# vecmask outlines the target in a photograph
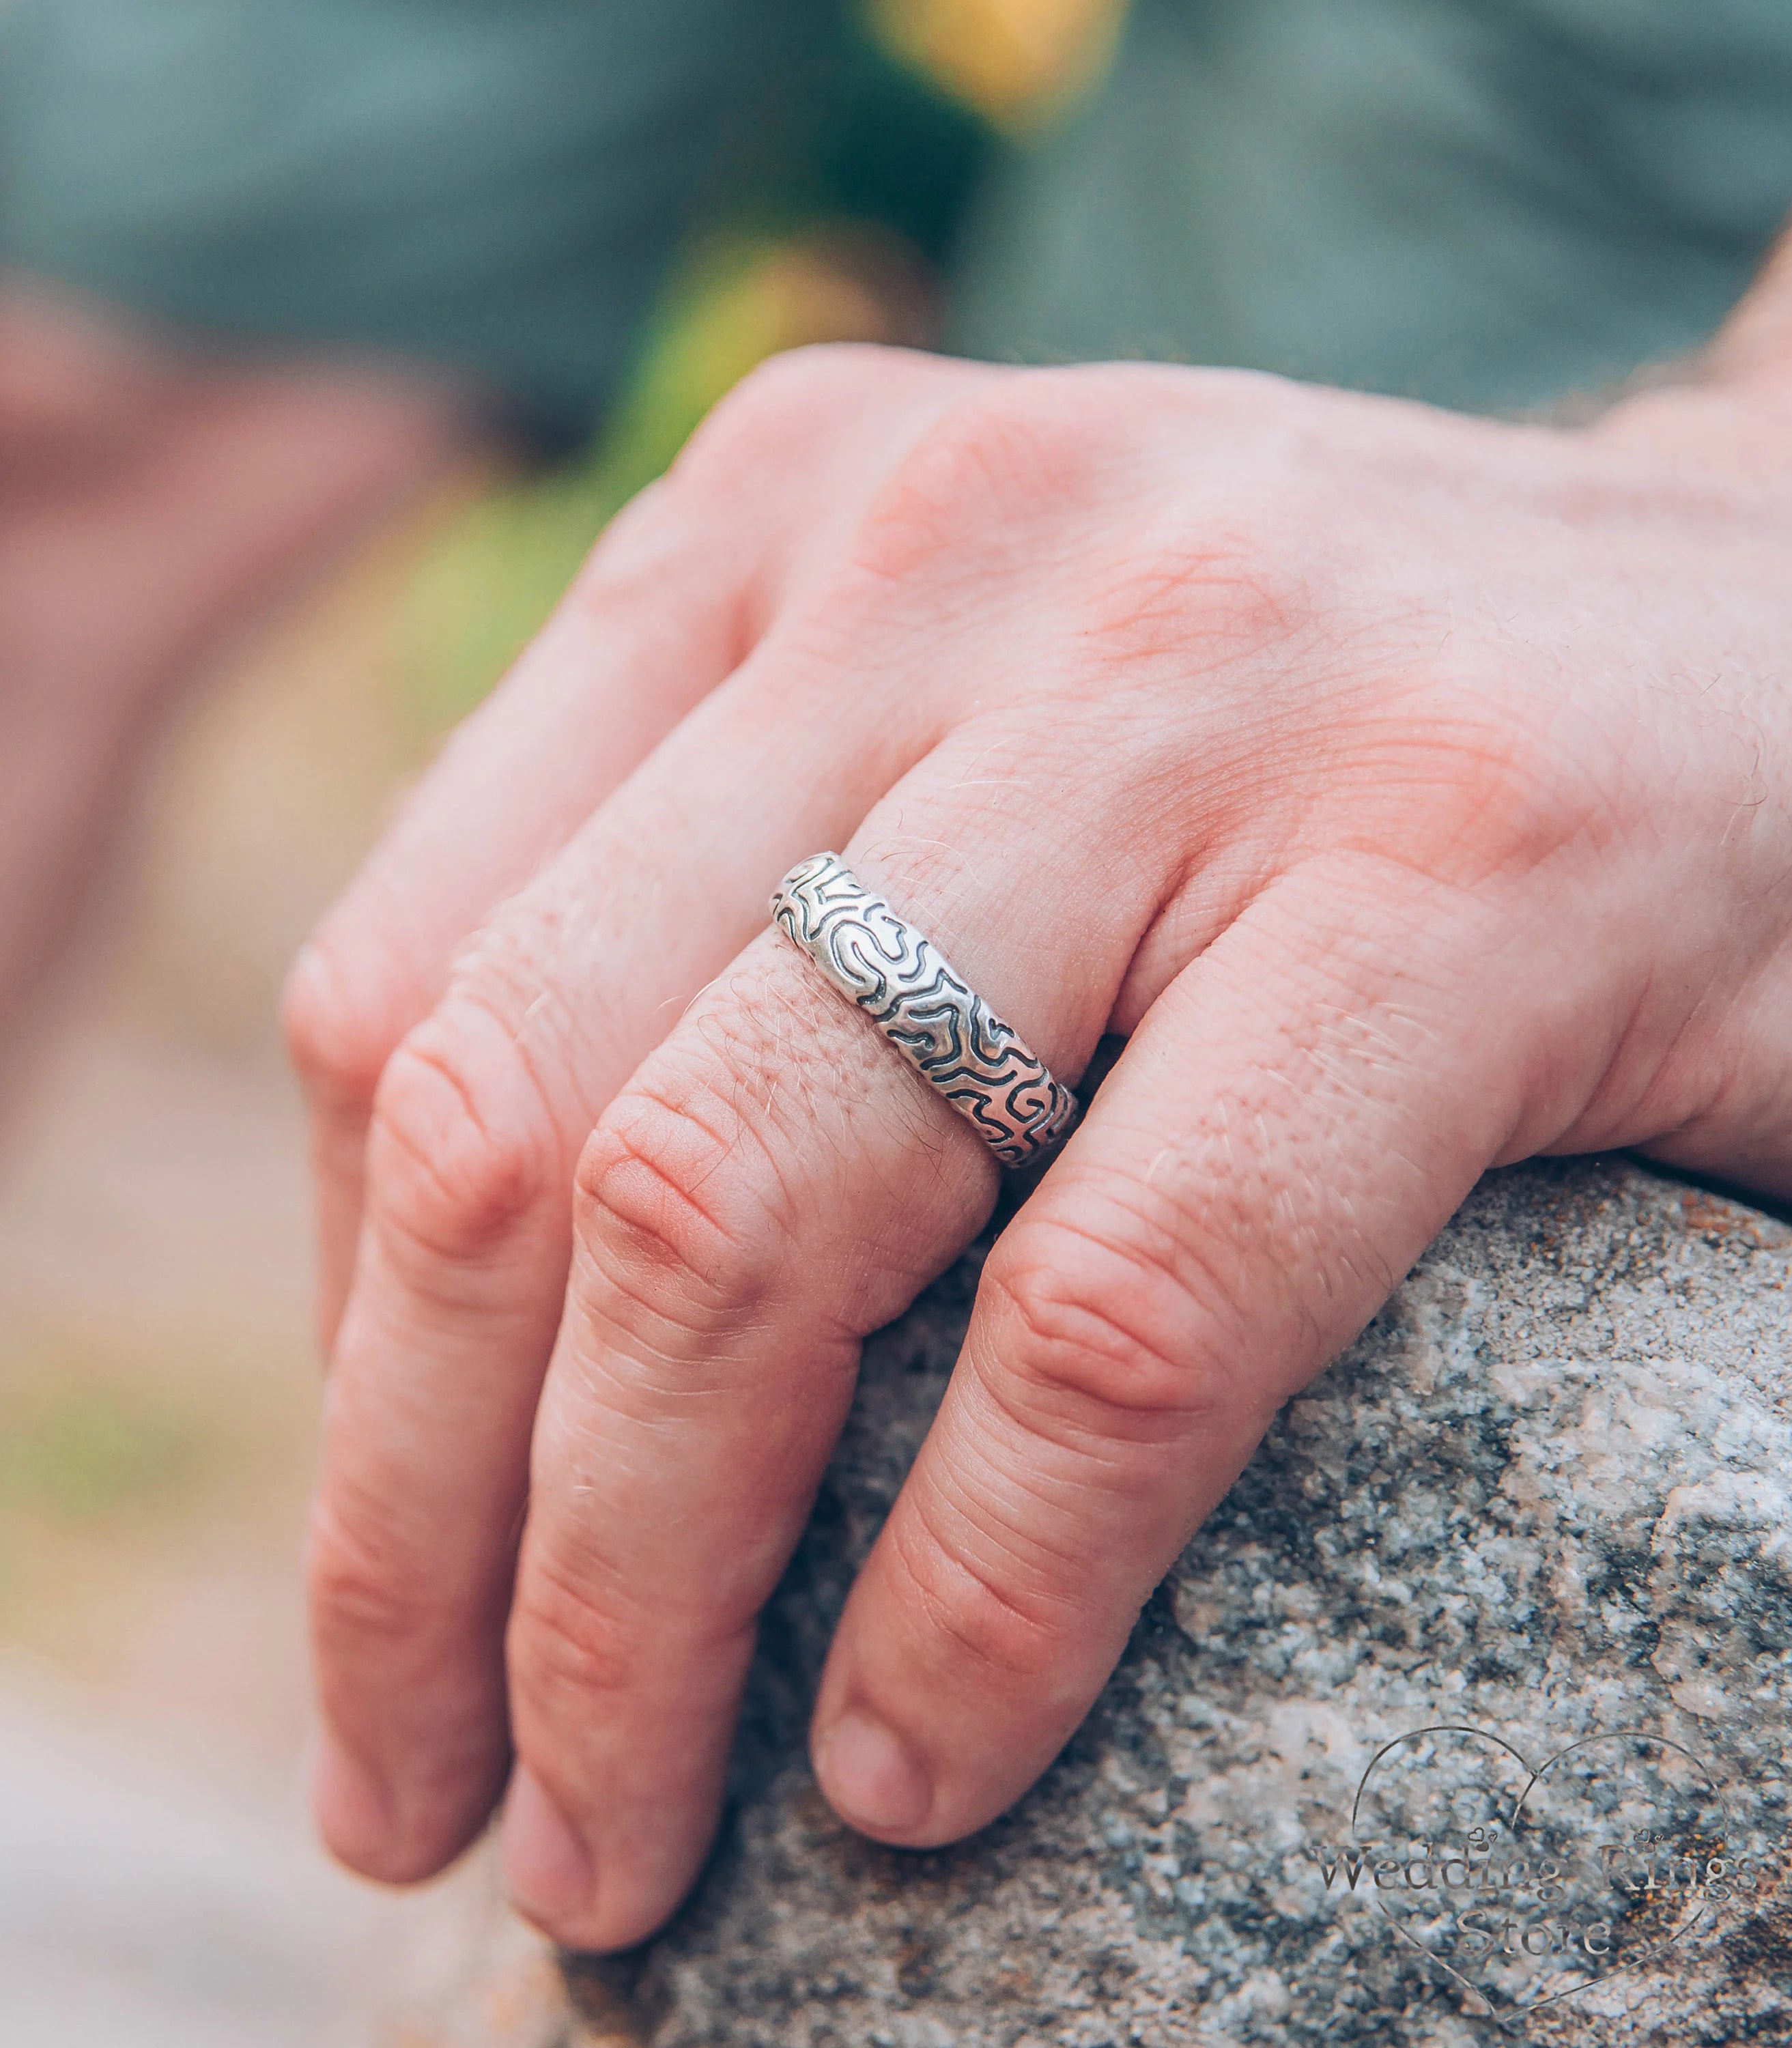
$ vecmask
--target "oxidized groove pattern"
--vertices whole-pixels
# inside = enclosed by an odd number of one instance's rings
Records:
[[[897,915],[886,899],[864,887],[836,854],[823,852],[801,863],[786,875],[771,899],[772,919],[840,991],[868,1012],[883,1034],[918,1072],[977,1129],[1005,1166],[1024,1166],[1066,1136],[1079,1111],[1076,1098],[955,972],[929,941]]]

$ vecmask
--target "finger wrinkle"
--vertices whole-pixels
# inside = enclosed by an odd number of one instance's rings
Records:
[[[967,1528],[1016,1560],[1045,1561],[1045,1575],[1055,1581],[1087,1567],[1086,1531],[1111,1519],[1113,1504],[1137,1493],[1142,1475],[1139,1456],[1111,1440],[1063,1449],[1065,1461],[1042,1462],[1040,1449],[1058,1453],[1061,1445],[992,1403],[983,1425],[998,1429],[1006,1421],[1014,1433],[1010,1445],[967,1441],[956,1431],[950,1456],[929,1468],[917,1489],[918,1499],[929,1495]],[[1174,1463],[1160,1459],[1166,1476],[1173,1476]]]
[[[367,999],[363,981],[385,977],[357,977],[343,973],[335,948],[321,934],[306,942],[289,972],[281,995],[281,1016],[286,1050],[316,1114],[359,1124],[368,1112],[382,1071],[403,1032],[405,1005],[395,993]]]
[[[544,1317],[540,1301],[503,1285],[507,1279],[533,1274],[541,1263],[541,1251],[514,1225],[490,1234],[494,1241],[472,1245],[463,1232],[432,1232],[406,1206],[388,1199],[382,1190],[369,1203],[375,1241],[363,1248],[357,1288],[338,1336],[336,1364],[339,1368],[347,1356],[351,1328],[374,1317],[376,1301],[386,1338],[414,1344],[419,1334],[409,1309],[421,1304],[448,1321],[475,1314],[494,1345],[511,1331],[534,1331]],[[390,1302],[379,1283],[389,1276],[409,1298],[403,1303]]]
[[[1255,1204],[1238,1190],[1224,1206],[1215,1200],[1197,1208],[1190,1194],[1200,1183],[1185,1173],[1181,1193],[1160,1183],[1148,1190],[1141,1180],[1087,1169],[1065,1189],[1051,1211],[1003,1248],[985,1283],[999,1290],[1026,1325],[1028,1301],[1084,1320],[1092,1335],[1106,1338],[1105,1355],[1132,1359],[1171,1389],[1189,1378],[1197,1360],[1214,1374],[1224,1374],[1224,1361],[1247,1357],[1260,1341],[1266,1304],[1263,1261],[1249,1259],[1246,1247]],[[1123,1301],[1158,1306],[1166,1329],[1151,1333],[1127,1327],[1117,1305]],[[1148,1406],[1204,1411],[1217,1404],[1211,1392],[1199,1398],[1176,1396]],[[1034,1332],[1041,1356],[1070,1340],[1041,1326]],[[1232,1278],[1223,1275],[1216,1253],[1230,1251],[1239,1270]],[[1171,1212],[1171,1222],[1146,1214],[1143,1197]],[[1158,1239],[1150,1249],[1139,1242],[1142,1230]],[[1173,1339],[1166,1333],[1172,1323],[1184,1326]]]
[[[546,1154],[552,1144],[529,1127],[526,1115],[498,1123],[482,1114],[473,1086],[442,1049],[413,1036],[394,1057],[376,1101],[370,1136],[370,1200],[380,1213],[421,1206],[386,1185],[389,1176],[380,1172],[377,1147],[390,1144],[402,1158],[435,1207],[457,1234],[456,1257],[508,1236],[537,1210],[553,1176]],[[444,1092],[448,1101],[430,1099],[431,1086]]]
[[[592,1341],[577,1341],[560,1363],[577,1379],[599,1410],[586,1427],[610,1450],[615,1444],[601,1436],[599,1416],[625,1417],[632,1424],[673,1433],[692,1427],[693,1417],[716,1408],[730,1426],[739,1425],[742,1402],[756,1398],[753,1390],[771,1378],[764,1339],[783,1328],[774,1313],[746,1320],[723,1333],[690,1332],[651,1305],[641,1313],[672,1328],[673,1340],[669,1348],[657,1344],[639,1326],[615,1321],[605,1312],[580,1303]],[[859,1340],[856,1329],[824,1313],[805,1313],[800,1344],[785,1343],[778,1367],[788,1373],[800,1363],[801,1386],[812,1394],[824,1380],[855,1377]],[[614,1331],[613,1340],[605,1340],[601,1325]]]
[[[532,1542],[510,1631],[514,1658],[526,1662],[529,1678],[538,1685],[545,1668],[551,1683],[588,1697],[639,1693],[656,1665],[700,1666],[708,1658],[725,1661],[754,1633],[766,1591],[763,1569],[751,1574],[751,1582],[731,1593],[725,1577],[712,1577],[692,1594],[661,1573],[644,1577],[639,1557],[619,1559],[598,1549],[588,1533],[567,1550],[545,1538]]]
[[[563,1119],[556,1112],[556,1086],[576,1092],[576,1076],[608,1070],[616,1064],[615,1022],[584,976],[566,971],[581,953],[568,932],[572,906],[562,903],[552,913],[542,909],[533,892],[512,899],[497,917],[473,936],[456,958],[448,995],[436,1016],[444,1029],[451,1029],[456,1008],[473,1011],[495,1028],[510,1059],[554,1127]],[[518,929],[528,912],[541,929],[529,941]],[[588,1115],[595,1115],[595,1106],[581,1097],[577,1108]],[[576,988],[579,1000],[575,1008],[568,991]]]
[[[587,1243],[576,1254],[568,1307],[580,1318],[589,1340],[579,1348],[588,1371],[611,1354],[646,1356],[694,1370],[714,1360],[718,1347],[736,1336],[747,1336],[769,1321],[764,1288],[743,1297],[719,1288],[708,1303],[682,1297],[661,1266],[645,1262],[642,1275],[632,1274],[614,1246]]]
[[[949,1544],[929,1522],[925,1503],[917,1499],[910,1511],[891,1524],[891,1563],[902,1574],[929,1631],[948,1642],[974,1665],[996,1676],[1006,1689],[1017,1677],[1039,1681],[1056,1676],[1061,1665],[1065,1643],[1076,1634],[1084,1616],[1075,1600],[1046,1580],[1036,1594],[1005,1584],[999,1572],[973,1557],[970,1546]]]
[[[1046,1446],[1122,1480],[1132,1471],[1138,1453],[1174,1449],[1220,1410],[1218,1401],[1192,1397],[1171,1403],[1144,1398],[1116,1398],[1088,1383],[1072,1369],[1063,1377],[1000,1357],[986,1365],[979,1355],[965,1363],[978,1393],[1022,1448]],[[1168,1365],[1165,1375],[1186,1380],[1194,1376],[1185,1366]]]
[[[663,1114],[671,1125],[685,1127],[708,1140],[714,1156],[701,1172],[688,1177],[692,1190],[700,1188],[726,1166],[742,1170],[743,1181],[750,1176],[739,1156],[743,1144],[752,1146],[758,1164],[781,1200],[778,1205],[762,1201],[770,1220],[787,1229],[795,1211],[778,1158],[754,1123],[722,1092],[707,1083],[680,1076],[685,1084],[674,1091],[651,1069],[637,1077],[603,1127],[623,1129],[638,1104],[650,1104]],[[724,1130],[703,1115],[699,1104],[708,1100],[727,1110],[729,1127]],[[719,1232],[723,1227],[710,1219]]]
[[[778,1219],[724,1220],[721,1200],[702,1201],[697,1193],[727,1161],[714,1156],[714,1138],[703,1124],[663,1101],[643,1116],[639,1097],[624,1112],[606,1119],[587,1149],[579,1168],[577,1235],[585,1269],[645,1309],[670,1317],[673,1301],[727,1319],[758,1305],[774,1283],[778,1265]],[[691,1159],[688,1138],[694,1132],[711,1156]],[[646,1278],[626,1278],[632,1266]]]

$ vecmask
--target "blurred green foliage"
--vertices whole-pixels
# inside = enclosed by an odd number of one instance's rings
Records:
[[[631,496],[662,472],[712,405],[762,359],[801,339],[779,242],[734,237],[712,240],[688,265],[646,339],[638,371],[605,434],[592,450],[548,475],[499,491],[470,510],[422,565],[413,586],[407,638],[429,726],[436,727],[466,712],[491,687],[548,615],[604,525]]]
[[[0,1393],[0,1527],[23,1515],[83,1526],[185,1500],[211,1459],[211,1433],[200,1413],[165,1388],[125,1385],[74,1363],[52,1375],[34,1376]]]
[[[857,237],[905,251],[917,277],[948,266],[956,227],[991,142],[986,123],[891,47],[865,17],[850,15],[774,124],[755,136],[672,277],[638,348],[636,369],[595,445],[554,471],[496,492],[465,515],[436,546],[417,576],[403,630],[406,664],[424,728],[433,732],[471,708],[542,623],[609,518],[669,464],[703,416],[743,375],[769,355],[805,343],[875,336],[881,323],[864,288],[830,273],[824,248]]]

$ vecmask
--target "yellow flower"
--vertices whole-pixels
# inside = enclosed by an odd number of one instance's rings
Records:
[[[1111,55],[1126,8],[1126,0],[871,0],[873,25],[886,46],[1001,127],[1022,129],[1055,114],[1100,76]]]

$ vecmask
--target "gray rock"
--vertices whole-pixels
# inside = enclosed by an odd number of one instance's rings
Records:
[[[973,1255],[869,1346],[859,1399],[805,1541],[767,1618],[723,1843],[696,1896],[669,1931],[635,1958],[567,1964],[574,1998],[604,2038],[669,2048],[1109,2048],[1134,2043],[1452,2048],[1500,2036],[1588,2045],[1792,2042],[1792,1367],[1788,1357],[1792,1231],[1755,1212],[1611,1161],[1526,1166],[1489,1177],[1352,1351],[1285,1410],[1255,1460],[1142,1614],[1123,1661],[1085,1725],[1035,1792],[977,1840],[940,1853],[895,1853],[855,1839],[819,1801],[803,1756],[807,1701],[846,1587],[892,1500],[948,1373],[976,1281]]]

